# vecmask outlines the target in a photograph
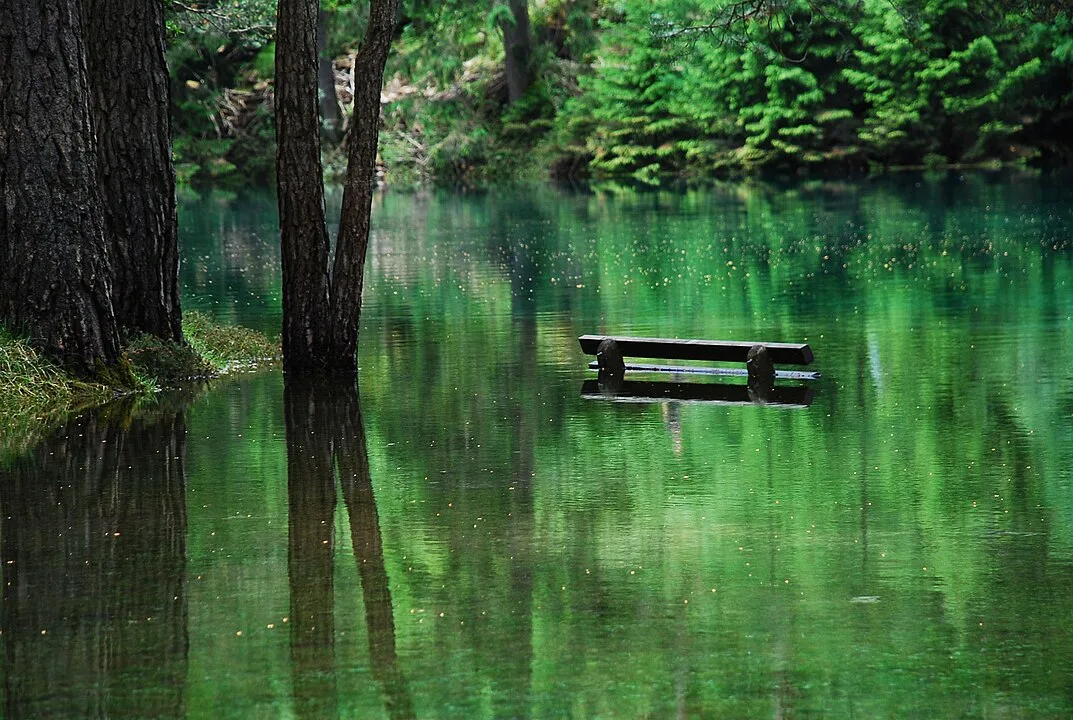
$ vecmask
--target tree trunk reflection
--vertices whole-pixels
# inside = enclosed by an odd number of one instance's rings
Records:
[[[299,717],[336,717],[338,704],[334,650],[334,598],[333,577],[335,486],[330,429],[333,425],[332,394],[309,382],[290,382],[285,385],[285,412],[288,465],[289,542],[288,560],[291,606],[290,634],[296,708]]]
[[[386,707],[391,718],[413,718],[414,712],[406,681],[398,665],[392,602],[367,451],[363,420],[360,410],[357,388],[350,384],[348,392],[340,394],[339,434],[336,457],[339,466],[343,497],[348,511],[353,549],[361,581],[373,674],[383,688]]]
[[[2,506],[3,607],[0,613],[4,644],[4,717],[185,717],[188,646],[186,576],[185,429],[184,412],[163,401],[150,412],[135,415],[131,404],[115,404],[67,422],[0,473],[0,502]]]
[[[391,718],[407,718],[415,716],[406,681],[398,665],[392,604],[357,388],[353,381],[338,383],[287,378],[285,391],[288,455],[288,480],[290,504],[290,578],[292,601],[292,656],[294,660],[296,703],[302,716],[334,716],[337,709],[334,648],[333,518],[336,501],[335,473],[337,468],[363,594],[372,675],[382,687],[385,706]]]

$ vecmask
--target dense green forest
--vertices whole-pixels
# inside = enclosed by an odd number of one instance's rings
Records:
[[[537,177],[629,177],[654,182],[671,175],[692,177],[752,171],[865,170],[880,167],[1013,162],[1037,164],[1069,162],[1073,120],[1073,17],[1062,3],[976,3],[963,0],[530,0],[442,1],[403,1],[382,95],[381,169],[388,181],[466,183]],[[269,184],[274,166],[273,89],[275,3],[271,0],[215,0],[196,4],[171,3],[169,17],[175,155],[181,184]],[[350,111],[351,60],[365,28],[367,5],[360,0],[330,0],[321,4],[323,146],[329,174],[341,174],[345,156],[341,149]]]

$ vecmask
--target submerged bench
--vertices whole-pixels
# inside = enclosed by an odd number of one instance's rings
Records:
[[[627,370],[642,371],[747,376],[750,382],[770,382],[777,378],[809,380],[819,378],[819,373],[796,371],[777,371],[775,365],[808,365],[815,359],[809,344],[649,338],[596,335],[583,335],[578,338],[582,351],[598,358],[588,366],[621,380]],[[625,357],[640,358],[743,363],[747,367],[738,369],[676,365],[628,364],[623,361]]]

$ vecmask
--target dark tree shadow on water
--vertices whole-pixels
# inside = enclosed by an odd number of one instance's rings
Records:
[[[285,389],[288,459],[288,489],[290,516],[289,563],[292,617],[291,644],[294,664],[296,705],[301,717],[335,717],[338,712],[334,642],[333,519],[337,501],[336,474],[347,512],[365,608],[371,671],[381,688],[386,709],[391,718],[414,718],[412,700],[397,658],[393,610],[357,388],[354,382],[287,379]]]
[[[291,605],[290,635],[296,709],[299,718],[336,717],[338,713],[334,650],[334,589],[333,566],[336,493],[331,440],[329,429],[332,425],[333,399],[310,384],[297,385],[288,379],[285,390],[285,412],[287,447],[289,527],[288,564]]]
[[[127,403],[115,403],[64,423],[33,448],[0,470],[0,543],[4,585],[0,624],[3,631],[4,718],[39,717],[185,717],[188,654],[186,552],[187,516],[185,498],[185,400],[162,400],[146,411]]]

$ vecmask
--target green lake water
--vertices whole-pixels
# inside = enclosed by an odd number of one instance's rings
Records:
[[[384,194],[376,199],[361,335],[359,384],[285,381],[278,371],[226,378],[203,391],[134,408],[113,406],[70,421],[0,470],[4,717],[403,718],[1063,718],[1073,712],[1073,176],[951,173],[856,182],[720,185],[701,190],[577,192],[541,187],[470,193]],[[626,402],[581,393],[591,374],[575,338],[587,333],[811,343],[819,373],[805,407],[680,401]],[[281,318],[275,201],[268,196],[187,201],[182,205],[184,306],[276,334]]]

